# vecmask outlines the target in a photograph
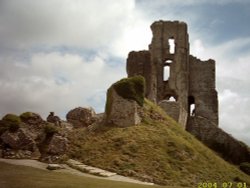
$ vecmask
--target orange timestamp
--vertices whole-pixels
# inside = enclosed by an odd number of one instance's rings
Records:
[[[224,182],[220,183],[214,182],[200,182],[199,184],[198,182],[198,187],[196,188],[247,188],[247,183],[245,182]]]

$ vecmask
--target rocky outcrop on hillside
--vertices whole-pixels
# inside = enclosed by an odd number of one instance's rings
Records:
[[[3,143],[8,144],[9,147],[15,150],[18,149],[32,151],[36,150],[36,144],[32,136],[28,131],[27,129],[23,128],[19,128],[17,131],[13,132],[12,132],[8,130],[4,132],[1,136],[1,139]]]
[[[66,116],[67,121],[71,123],[74,127],[74,128],[87,127],[92,124],[97,120],[96,114],[93,108],[89,107],[89,108],[78,107],[78,108],[73,109],[68,112]]]
[[[85,128],[91,125],[96,124],[100,124],[103,120],[103,114],[96,114],[92,108],[88,108],[78,107],[68,112],[67,117],[68,122],[62,120],[51,111],[47,118],[47,121],[43,120],[39,114],[31,112],[27,112],[23,113],[19,116],[12,114],[8,114],[4,116],[0,122],[0,157],[7,158],[24,159],[39,159],[43,161],[48,161],[52,162],[59,159],[64,156],[69,147],[68,134],[75,128]]]
[[[47,152],[48,153],[54,155],[62,155],[64,154],[68,147],[68,140],[67,138],[60,135],[57,135],[53,136],[48,145]]]
[[[0,122],[0,156],[6,158],[15,158],[19,159],[23,158],[30,159],[42,159],[58,158],[66,152],[68,145],[67,133],[70,129],[70,125],[67,123],[62,123],[63,127],[59,127],[52,123],[43,120],[40,115],[35,113],[29,112],[25,112],[19,116],[12,114],[6,114]]]
[[[47,122],[53,123],[57,125],[57,126],[61,126],[61,119],[57,116],[54,115],[54,112],[50,112],[50,113],[47,118]]]

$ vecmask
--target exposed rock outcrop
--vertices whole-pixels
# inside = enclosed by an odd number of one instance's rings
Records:
[[[27,129],[30,135],[33,139],[33,140],[37,140],[40,135],[44,130],[45,125],[46,127],[47,122],[43,120],[39,114],[31,112],[25,112],[20,115],[21,121],[25,124],[22,127],[25,129]]]
[[[48,147],[47,153],[50,154],[57,155],[61,155],[65,153],[68,147],[68,139],[62,136],[58,135],[54,135],[50,141]]]
[[[71,123],[74,127],[74,128],[87,127],[92,124],[96,121],[96,114],[93,108],[87,108],[80,107],[73,109],[68,112],[66,116],[67,121]]]
[[[61,119],[57,116],[54,115],[54,112],[50,112],[50,113],[47,118],[47,122],[53,123],[57,126],[61,126]]]
[[[28,131],[22,128],[21,128],[16,131],[18,132],[13,132],[7,131],[1,135],[1,137],[2,141],[13,149],[21,149],[25,150],[34,151],[36,146],[36,144],[32,137],[28,132]]]
[[[26,113],[22,113],[20,116],[20,117],[22,121],[23,122],[30,126],[34,126],[38,128],[45,122],[41,117],[39,114],[31,112],[24,112]]]
[[[55,122],[51,123],[43,120],[40,115],[32,112],[25,112],[19,116],[12,114],[6,114],[0,122],[0,149],[1,157],[17,159],[28,158],[39,159],[37,158],[43,157],[41,158],[57,159],[67,151],[68,145],[68,141],[67,136],[68,132],[72,130],[72,125],[67,122],[62,122],[62,125],[60,127],[55,124]]]

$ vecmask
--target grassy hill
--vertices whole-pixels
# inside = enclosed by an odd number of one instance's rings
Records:
[[[137,126],[133,126],[126,128],[117,128],[109,126],[102,127],[97,131],[92,133],[82,129],[75,130],[70,137],[71,145],[68,154],[71,158],[77,159],[87,164],[112,171],[124,175],[134,177],[141,180],[153,182],[157,184],[165,185],[189,187],[197,187],[199,183],[208,182],[217,183],[219,188],[223,182],[232,182],[236,183],[237,181],[250,183],[250,177],[242,172],[236,167],[226,162],[187,132],[178,124],[168,116],[161,109],[150,102],[146,101],[142,110],[143,120],[141,124]]]

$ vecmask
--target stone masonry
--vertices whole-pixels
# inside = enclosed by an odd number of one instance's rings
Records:
[[[146,97],[158,104],[174,119],[178,122],[188,131],[194,135],[210,147],[214,149],[211,145],[218,144],[222,147],[226,146],[227,151],[229,147],[228,144],[229,140],[231,145],[235,148],[230,148],[230,152],[236,151],[235,146],[240,144],[231,144],[233,142],[238,142],[229,135],[217,138],[210,134],[212,129],[219,135],[226,135],[224,131],[218,128],[218,100],[215,82],[215,61],[211,59],[203,61],[189,54],[189,36],[187,30],[187,23],[176,21],[160,21],[153,22],[151,26],[153,37],[148,50],[135,52],[135,51],[130,52],[127,59],[127,68],[128,78],[137,75],[142,75],[146,81]],[[245,156],[250,156],[246,145],[242,151]],[[243,161],[247,158],[241,159],[232,159],[231,161],[238,163]],[[211,127],[211,130],[206,128]]]
[[[214,125],[218,126],[218,107],[217,92],[215,88],[215,60],[202,61],[189,54],[189,43],[186,23],[177,21],[156,21],[151,26],[153,37],[148,51],[130,52],[127,61],[127,71],[129,77],[137,75],[141,75],[145,77],[146,83],[146,97],[158,103],[175,119],[181,124],[186,127],[190,114],[207,118],[214,123]],[[171,97],[176,101],[168,101]]]

